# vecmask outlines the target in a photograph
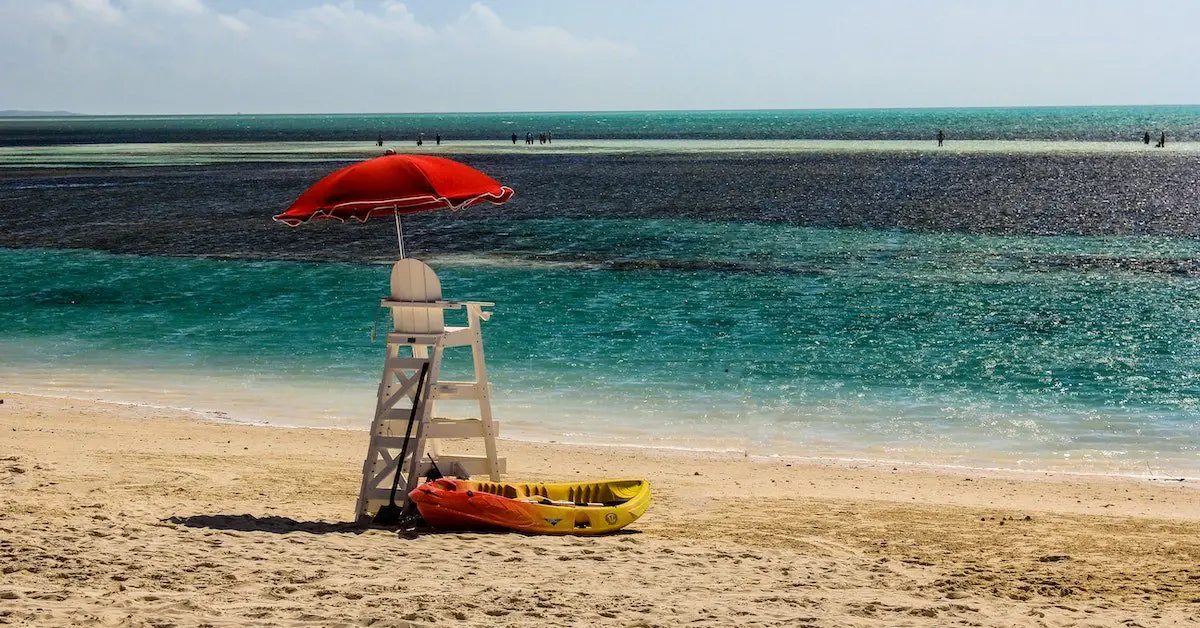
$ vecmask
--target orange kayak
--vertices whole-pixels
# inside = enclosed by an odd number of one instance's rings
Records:
[[[647,510],[650,504],[650,489],[647,480],[627,479],[572,483],[499,483],[442,478],[421,485],[408,494],[427,523],[436,529],[461,530],[505,529],[527,533],[593,535],[614,532],[633,522]]]

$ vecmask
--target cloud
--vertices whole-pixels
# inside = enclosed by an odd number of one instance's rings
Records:
[[[221,24],[231,31],[238,33],[246,33],[250,31],[249,26],[237,18],[229,15],[221,15],[217,17],[219,23]]]
[[[338,5],[326,4],[298,11],[282,18],[268,20],[272,25],[280,30],[302,33],[311,38],[333,42],[347,42],[355,40],[372,40],[376,38],[398,38],[402,40],[425,41],[433,38],[434,30],[419,23],[405,5],[398,3],[385,3],[381,12],[370,12],[359,9],[352,2]]]
[[[619,58],[630,58],[636,54],[636,49],[632,46],[597,38],[587,38],[576,36],[561,28],[541,26],[534,26],[523,29],[513,29],[504,24],[497,14],[481,3],[474,3],[456,24],[448,30],[448,34],[459,41],[482,36],[494,43],[506,43],[517,48],[548,54],[584,56],[591,55],[601,55]]]
[[[130,10],[145,11],[157,11],[172,14],[194,15],[205,14],[208,10],[202,0],[125,0],[125,4]]]
[[[511,27],[492,9],[481,3],[472,4],[461,17],[439,28],[420,21],[403,2],[389,1],[366,8],[352,2],[326,3],[272,15],[253,9],[261,5],[249,2],[240,10],[220,11],[200,0],[46,0],[0,7],[0,59],[22,59],[21,64],[0,62],[0,108],[65,109],[95,113],[313,112],[492,110],[569,108],[567,99],[619,80],[623,68],[638,52],[630,45],[576,34],[554,26]]]
[[[636,3],[352,0],[0,0],[0,109],[67,109],[97,113],[451,111],[573,110],[586,109],[895,106],[1197,102],[1197,39],[1187,29],[1200,18],[1200,2],[1180,0],[1136,4],[1096,0],[1085,12],[1072,0],[1012,0],[1001,5],[945,0],[866,0],[828,3],[752,0],[732,11],[722,0]]]
[[[111,4],[109,0],[68,0],[64,2],[56,2],[52,0],[45,3],[45,11],[57,19],[72,20],[92,20],[111,24],[120,22],[122,18],[122,12]]]

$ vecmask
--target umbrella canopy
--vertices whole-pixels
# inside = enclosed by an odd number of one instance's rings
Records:
[[[486,202],[502,204],[510,199],[514,192],[476,169],[449,159],[431,156],[393,154],[375,158],[346,167],[329,174],[308,189],[284,213],[274,216],[274,220],[294,227],[314,219],[356,220],[364,222],[373,216],[401,215],[440,209],[458,210],[469,206]]]

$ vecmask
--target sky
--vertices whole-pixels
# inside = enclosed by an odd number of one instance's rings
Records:
[[[0,0],[0,109],[61,110],[97,114],[429,112],[841,108],[1200,103],[1200,2],[1193,0],[673,0],[355,0]]]

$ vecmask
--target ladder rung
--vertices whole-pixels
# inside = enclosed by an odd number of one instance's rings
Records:
[[[407,344],[430,345],[441,344],[445,336],[445,333],[416,333],[392,332],[387,335],[386,343],[391,344]]]
[[[438,345],[445,347],[464,346],[472,343],[478,336],[477,329],[470,327],[453,327],[447,326],[442,333],[424,333],[390,332],[387,337],[387,344],[420,345]]]
[[[397,428],[402,434],[406,427],[412,411],[412,408],[393,408],[385,412],[380,422],[381,431],[386,432],[388,427],[392,428],[393,434]]]
[[[389,449],[398,449],[403,445],[404,437],[402,433],[399,435],[381,435],[376,437],[375,444],[378,447],[385,447]],[[409,439],[409,443],[410,449],[415,443],[415,436]]]
[[[430,358],[400,357],[389,357],[385,359],[385,368],[390,369],[398,369],[415,370],[419,371],[421,365],[430,362]]]
[[[478,399],[483,388],[478,382],[470,381],[439,381],[433,384],[432,398],[435,400],[471,400]]]
[[[426,438],[481,438],[485,436],[482,420],[477,418],[448,418],[438,417],[430,420],[425,433]],[[380,435],[376,441],[378,445],[397,449],[402,443],[404,430],[407,426],[407,416],[402,419],[385,419],[380,425]],[[492,421],[493,436],[499,436],[499,421]],[[416,430],[414,425],[413,434],[414,439]]]
[[[437,457],[438,469],[443,473],[448,474],[452,472],[451,466],[456,462],[462,465],[469,475],[488,475],[487,462],[487,456],[455,455],[442,455]],[[423,478],[433,469],[433,465],[427,457],[418,467],[418,475]],[[506,474],[506,457],[497,457],[498,472]]]
[[[435,418],[429,423],[426,434],[428,438],[481,438],[485,436],[483,423],[481,419],[475,418],[453,419],[447,418]],[[493,436],[499,436],[499,421],[492,421],[492,428]]]

